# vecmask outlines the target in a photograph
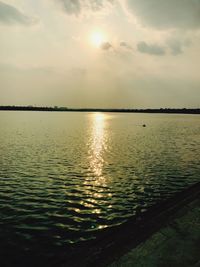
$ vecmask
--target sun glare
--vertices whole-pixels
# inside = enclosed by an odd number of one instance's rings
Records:
[[[103,33],[101,32],[94,32],[91,36],[91,42],[94,46],[99,47],[105,42],[105,37]]]

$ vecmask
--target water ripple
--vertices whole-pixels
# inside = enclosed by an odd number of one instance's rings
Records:
[[[92,114],[67,114],[23,113],[1,113],[2,130],[0,134],[1,153],[0,158],[0,227],[1,241],[6,251],[18,251],[20,256],[26,251],[37,251],[38,256],[48,257],[61,247],[67,247],[71,244],[77,243],[94,238],[97,232],[102,229],[117,225],[127,220],[130,216],[139,214],[152,205],[199,180],[200,174],[200,123],[197,116],[183,116],[128,114],[118,114],[112,115],[96,113]],[[144,123],[148,125],[145,129],[139,126]]]

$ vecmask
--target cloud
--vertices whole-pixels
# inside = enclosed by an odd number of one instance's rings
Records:
[[[81,11],[81,4],[79,0],[73,0],[75,1],[69,0],[59,0],[59,1],[62,5],[66,13],[70,14],[74,14],[78,15]]]
[[[126,42],[122,41],[121,43],[120,41],[120,47],[123,47],[127,49],[132,50],[133,48]]]
[[[54,0],[60,2],[64,10],[67,14],[72,15],[72,14],[77,15],[77,16],[81,14],[83,10],[90,10],[94,12],[96,12],[102,9],[108,4],[112,4],[113,2],[113,0]]]
[[[108,49],[112,48],[112,46],[109,42],[105,42],[101,44],[101,48],[104,50],[110,50]]]
[[[12,6],[7,4],[0,1],[0,23],[6,24],[9,25],[15,24],[30,25],[34,24],[36,21],[36,20],[23,14],[23,13],[16,8]]]
[[[143,25],[161,29],[178,28],[187,29],[200,28],[200,0],[141,0],[125,0],[129,11],[131,11]]]
[[[183,53],[185,48],[189,46],[191,42],[189,42],[191,41],[187,39],[183,40],[180,40],[176,38],[170,38],[172,39],[168,39],[166,42],[171,51],[171,53],[175,56]]]
[[[137,45],[137,50],[142,53],[146,53],[147,54],[160,56],[165,55],[165,48],[159,45],[153,44],[147,44],[147,43],[143,41],[144,42],[139,42]]]
[[[101,49],[104,50],[110,50],[112,47],[113,49],[116,53],[119,53],[123,51],[124,49],[122,48],[125,48],[127,50],[133,50],[133,48],[127,43],[123,41],[118,44],[114,45],[109,42],[105,42],[101,44]]]
[[[168,45],[171,51],[171,52],[173,55],[177,55],[183,53],[183,46],[182,44],[179,40],[173,39],[168,41]]]

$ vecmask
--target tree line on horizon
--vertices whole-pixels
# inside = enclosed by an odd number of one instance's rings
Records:
[[[14,106],[0,106],[0,110],[4,110],[27,111],[70,111],[89,112],[91,111],[96,112],[100,111],[105,112],[115,112],[134,113],[132,112],[139,113],[175,113],[194,114],[200,114],[200,108],[160,108],[154,109],[156,108],[138,109],[133,109],[127,108],[121,109],[123,108],[118,109],[114,108],[76,108],[60,107],[56,106],[52,107],[44,106],[45,107],[39,106],[18,106],[12,105]]]

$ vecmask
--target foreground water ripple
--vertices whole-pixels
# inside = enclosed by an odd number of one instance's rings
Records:
[[[68,248],[72,244],[78,244],[86,240],[93,239],[99,231],[122,223],[132,216],[145,211],[153,204],[162,200],[198,181],[200,177],[200,124],[199,117],[190,115],[127,114],[80,113],[1,112],[0,117],[1,130],[0,137],[0,147],[2,152],[0,156],[0,221],[1,251],[15,253],[22,256],[27,251],[35,252],[39,257],[48,258],[55,254],[57,250]],[[141,127],[145,123],[147,128]]]

